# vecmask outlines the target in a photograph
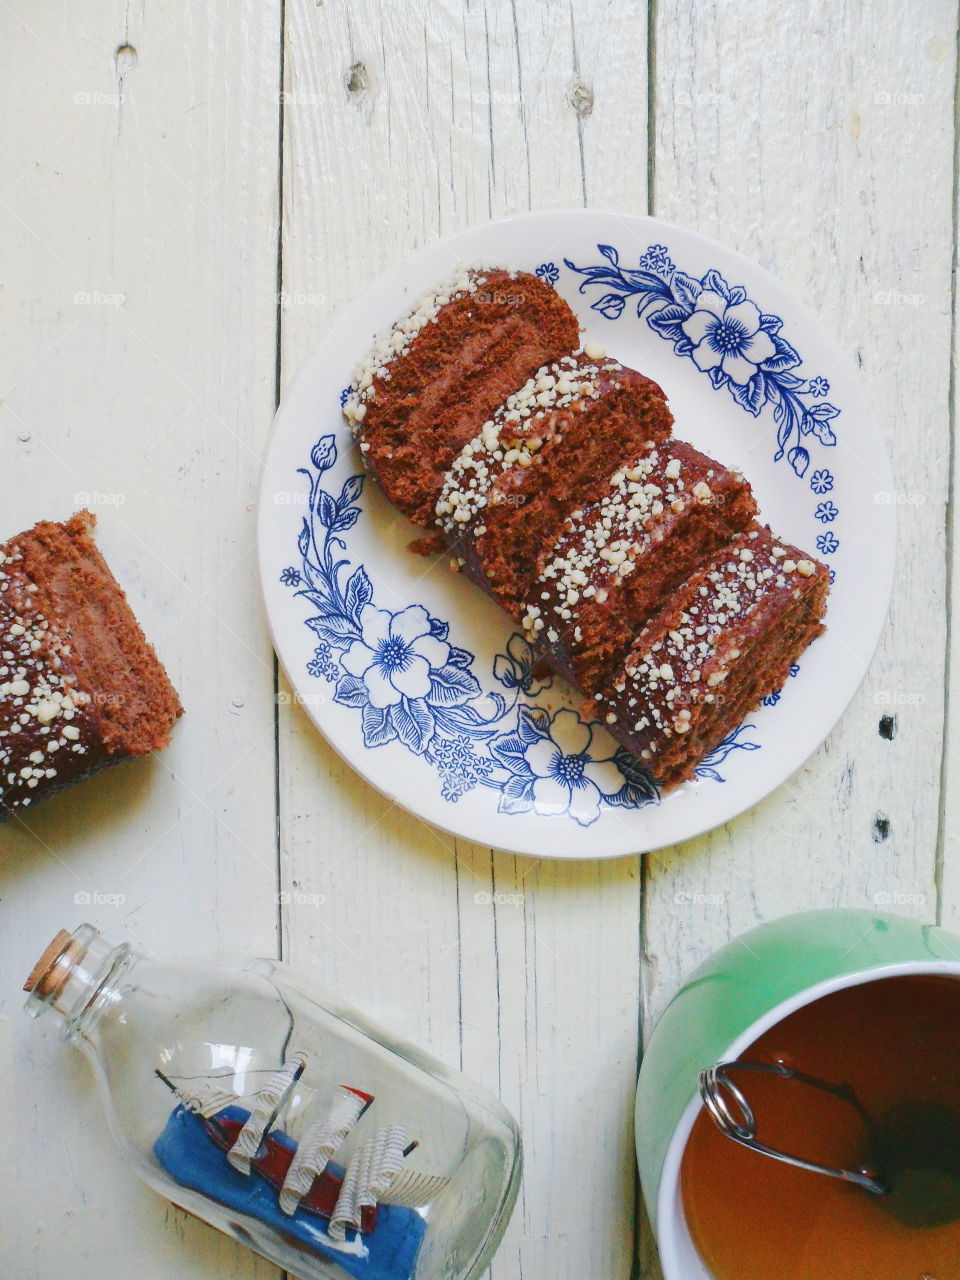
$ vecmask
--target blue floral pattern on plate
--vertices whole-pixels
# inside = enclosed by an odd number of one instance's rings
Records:
[[[568,707],[553,711],[529,702],[553,683],[539,674],[524,636],[514,633],[494,659],[490,673],[499,690],[485,693],[474,671],[476,655],[449,642],[449,625],[415,602],[398,611],[378,607],[365,566],[351,567],[342,535],[358,520],[364,475],[349,476],[336,496],[320,483],[338,457],[334,435],[324,435],[311,450],[311,468],[299,470],[309,481],[309,515],[303,519],[298,542],[300,565],[283,568],[279,580],[312,605],[306,622],[318,639],[306,673],[334,684],[333,701],[358,712],[365,747],[373,749],[395,742],[435,767],[443,799],[453,804],[477,786],[495,790],[499,812],[571,817],[584,827],[596,821],[604,807],[637,808],[660,800],[650,774],[597,724],[589,724]],[[798,478],[807,476],[813,441],[826,448],[837,444],[832,424],[840,410],[823,399],[830,390],[826,377],[799,377],[800,355],[781,334],[782,319],[764,311],[714,269],[697,279],[676,268],[665,245],[653,244],[640,256],[637,269],[623,266],[615,246],[597,245],[604,263],[583,267],[563,258],[566,269],[582,277],[578,290],[603,289],[591,308],[612,321],[624,315],[628,304],[659,335],[755,418],[769,405],[778,431],[775,461],[785,457]],[[761,749],[748,735],[755,725],[740,725],[699,764],[697,779],[723,783],[720,767],[733,752]],[[810,491],[821,498],[835,489],[832,471],[818,466],[809,476]],[[818,504],[813,515],[825,526],[840,514],[832,499]],[[554,261],[538,265],[536,275],[555,287],[561,274]],[[840,545],[831,529],[817,537],[818,550],[831,555]],[[762,700],[773,708],[782,696],[776,691]]]
[[[305,620],[319,641],[306,673],[335,683],[334,702],[359,711],[364,745],[373,749],[395,741],[437,768],[443,798],[453,803],[477,785],[498,790],[500,812],[572,817],[584,827],[595,822],[603,806],[635,808],[658,800],[658,791],[649,776],[622,747],[603,752],[598,726],[585,723],[574,711],[564,708],[551,713],[522,701],[549,687],[550,681],[537,676],[532,651],[522,635],[515,632],[492,664],[492,676],[506,693],[484,693],[472,670],[476,655],[449,642],[449,625],[415,603],[394,611],[376,606],[372,584],[363,564],[350,570],[342,534],[358,520],[364,475],[349,476],[336,497],[321,485],[322,476],[336,463],[337,447],[333,435],[325,435],[313,448],[310,468],[299,469],[309,480],[309,516],[303,519],[297,543],[302,566],[283,569],[279,580],[310,603],[313,613]]]
[[[775,461],[785,456],[796,474],[803,478],[811,462],[807,445],[813,439],[830,448],[837,443],[831,423],[841,411],[829,402],[810,405],[803,398],[820,399],[830,387],[824,377],[807,380],[792,372],[802,362],[799,354],[781,334],[783,322],[779,316],[763,313],[740,285],[732,286],[713,268],[698,279],[677,269],[663,245],[651,245],[640,258],[638,268],[623,267],[617,247],[601,244],[596,247],[606,262],[582,267],[565,258],[566,268],[583,277],[578,291],[597,286],[605,291],[590,307],[612,321],[620,318],[633,299],[636,313],[660,337],[672,342],[676,355],[688,358],[709,377],[715,389],[725,388],[744,409],[756,417],[769,403],[778,429]]]

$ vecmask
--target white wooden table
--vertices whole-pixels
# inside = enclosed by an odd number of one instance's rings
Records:
[[[99,540],[188,708],[169,752],[96,779],[0,829],[0,1081],[0,1276],[5,1280],[268,1280],[276,1271],[135,1185],[113,1153],[83,1060],[21,1014],[20,982],[50,934],[85,919],[160,956],[219,950],[283,953],[383,1021],[498,1092],[522,1121],[527,1167],[519,1206],[491,1272],[499,1280],[620,1280],[659,1273],[638,1201],[631,1138],[631,1098],[644,1036],[685,975],[716,945],[762,920],[816,905],[881,906],[960,927],[960,830],[950,667],[953,291],[957,0],[848,3],[569,0],[163,0],[151,3],[0,0],[2,329],[0,538],[87,502],[99,515]],[[277,397],[339,305],[435,236],[511,211],[582,204],[654,214],[709,234],[755,258],[809,302],[857,360],[884,422],[901,492],[900,557],[890,622],[868,679],[835,732],[801,772],[751,813],[711,835],[645,858],[557,865],[456,842],[399,810],[351,773],[283,695],[260,606],[254,547],[257,473]]]

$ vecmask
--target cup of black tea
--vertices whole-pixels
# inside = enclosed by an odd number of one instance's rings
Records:
[[[802,913],[761,927],[717,952],[687,983],[662,1016],[645,1054],[637,1094],[637,1149],[644,1195],[657,1237],[666,1280],[960,1280],[960,939],[939,928],[901,917],[839,910]]]

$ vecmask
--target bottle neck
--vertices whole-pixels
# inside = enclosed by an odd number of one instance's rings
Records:
[[[139,958],[126,943],[115,946],[105,942],[90,924],[82,924],[71,934],[62,929],[44,951],[23,987],[29,993],[25,1008],[30,1017],[38,1017],[48,1010],[58,1015],[63,1024],[63,1037],[69,1040],[79,1040],[89,1035],[107,1008],[120,999],[118,987],[120,978]]]

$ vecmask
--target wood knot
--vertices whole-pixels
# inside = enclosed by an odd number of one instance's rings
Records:
[[[884,841],[889,837],[890,831],[890,821],[888,817],[881,813],[877,813],[874,820],[873,827],[873,842],[880,843]]]
[[[128,43],[123,43],[116,48],[114,55],[117,73],[121,79],[136,67],[138,56],[136,48]]]
[[[349,93],[355,95],[359,95],[369,90],[369,75],[363,62],[358,61],[350,66],[346,79],[346,87]]]
[[[580,79],[575,79],[572,84],[569,95],[569,101],[579,119],[588,118],[593,111],[595,102],[593,90]]]
[[[897,720],[896,716],[888,715],[884,715],[880,718],[878,731],[881,738],[890,741],[895,738],[897,731]]]

